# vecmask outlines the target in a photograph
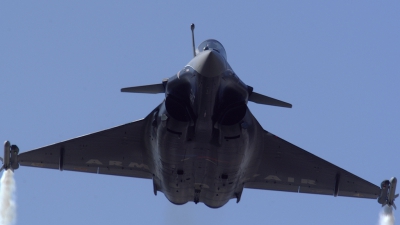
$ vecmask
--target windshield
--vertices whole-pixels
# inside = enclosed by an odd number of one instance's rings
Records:
[[[226,52],[224,48],[220,42],[214,39],[210,39],[203,41],[197,48],[196,50],[196,54],[198,54],[203,51],[206,50],[214,50],[218,52],[227,60],[227,57]]]

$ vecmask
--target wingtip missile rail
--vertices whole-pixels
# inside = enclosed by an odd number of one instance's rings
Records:
[[[394,202],[395,200],[399,195],[400,194],[395,194],[397,182],[397,178],[396,177],[392,177],[390,180],[386,180],[382,181],[381,186],[381,191],[378,201],[382,206],[389,205],[387,206],[392,207],[392,205],[395,210],[396,208],[396,206]]]
[[[0,173],[3,169],[5,170],[9,169],[14,170],[19,168],[18,159],[19,148],[15,145],[11,145],[9,141],[5,141],[4,146],[4,158],[0,158],[3,163],[3,165],[0,169]]]

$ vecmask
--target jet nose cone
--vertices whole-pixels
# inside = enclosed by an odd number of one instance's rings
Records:
[[[217,52],[213,50],[208,50],[201,52],[187,64],[190,66],[197,72],[202,75],[206,77],[215,77],[220,75],[227,70],[227,63],[225,59]]]

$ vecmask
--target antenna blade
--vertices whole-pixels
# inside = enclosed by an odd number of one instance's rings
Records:
[[[281,107],[292,108],[292,105],[286,102],[275,99],[255,92],[252,92],[248,99],[249,101],[260,104],[275,106]]]
[[[150,85],[139,86],[131,87],[123,88],[122,87],[121,92],[138,93],[155,94],[161,93],[165,93],[165,89],[163,84],[154,84]]]

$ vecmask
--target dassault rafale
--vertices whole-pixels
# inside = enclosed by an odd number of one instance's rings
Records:
[[[209,207],[216,208],[223,206],[232,198],[239,202],[245,188],[376,199],[380,204],[394,207],[395,191],[397,181],[394,177],[381,183],[381,188],[282,139],[263,129],[247,106],[248,101],[266,105],[291,108],[291,104],[255,92],[252,87],[242,82],[227,61],[226,51],[219,41],[212,39],[202,42],[196,49],[194,42],[194,24],[191,25],[194,57],[175,75],[159,84],[122,88],[122,92],[155,94],[160,93],[165,94],[165,99],[143,119],[105,130],[18,154],[19,148],[6,140],[4,147],[3,169],[17,169],[21,166],[25,166],[141,178],[152,180],[154,195],[161,191],[171,203],[180,205],[192,201],[196,203],[202,202]]]

